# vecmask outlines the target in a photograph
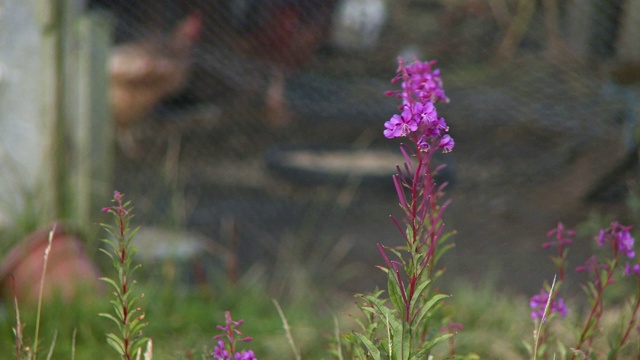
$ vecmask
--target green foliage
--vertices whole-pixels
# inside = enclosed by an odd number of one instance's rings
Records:
[[[289,355],[287,340],[282,328],[282,323],[274,306],[270,294],[257,283],[243,281],[235,286],[216,287],[213,283],[211,291],[199,291],[194,288],[182,291],[175,291],[178,284],[154,282],[141,283],[137,289],[146,296],[138,301],[145,310],[148,319],[153,319],[145,329],[145,333],[153,338],[153,360],[201,359],[201,355],[207,355],[213,348],[214,343],[215,325],[227,309],[250,320],[243,325],[243,330],[255,337],[250,345],[262,359],[294,359]],[[113,349],[104,339],[106,333],[112,332],[111,322],[95,315],[109,311],[111,304],[103,300],[107,294],[103,293],[86,293],[70,303],[60,299],[43,304],[40,335],[40,348],[47,350],[53,339],[54,333],[58,333],[52,359],[71,359],[74,351],[76,359],[104,359],[113,357]],[[326,340],[324,336],[333,326],[330,316],[319,309],[312,299],[306,298],[299,302],[284,304],[293,335],[304,359],[326,359]],[[7,304],[0,312],[0,348],[9,351],[15,347],[12,329],[15,325],[15,312]],[[35,308],[23,306],[20,310],[26,344],[32,342],[35,319]],[[74,348],[72,344],[74,330],[76,334]],[[48,351],[41,351],[43,360]]]
[[[107,329],[105,322],[96,317],[96,313],[106,311],[106,304],[95,294],[87,293],[71,302],[57,298],[43,304],[39,339],[42,350],[48,348],[57,335],[52,359],[70,359],[75,348],[76,359],[102,359],[108,351],[104,339],[104,335]],[[0,314],[0,348],[8,350],[14,348],[14,335],[10,328],[15,327],[15,309],[5,308]],[[29,345],[34,339],[33,334],[36,321],[36,307],[24,303],[20,308],[21,321],[24,326],[23,330],[24,342]],[[45,358],[46,351],[39,351],[39,358]]]
[[[138,299],[143,295],[136,292],[136,283],[133,277],[134,272],[141,267],[133,264],[136,249],[132,241],[137,230],[130,230],[130,221],[133,216],[130,202],[124,202],[122,194],[116,191],[114,195],[114,206],[103,210],[110,213],[114,216],[115,226],[102,224],[112,238],[102,240],[108,248],[100,250],[111,259],[117,275],[113,278],[105,277],[100,278],[113,290],[114,299],[110,301],[113,308],[113,313],[100,313],[99,315],[110,320],[116,325],[118,333],[108,333],[105,340],[119,355],[121,359],[129,360],[134,358],[138,352],[148,340],[143,334],[143,329],[147,324],[143,322],[145,315],[137,305]]]

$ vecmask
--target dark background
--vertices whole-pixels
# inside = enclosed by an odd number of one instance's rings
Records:
[[[214,245],[213,259],[205,259],[205,268],[216,262],[234,280],[258,268],[270,277],[284,282],[291,273],[281,263],[294,260],[308,268],[313,282],[362,292],[383,278],[373,267],[381,261],[375,243],[396,244],[402,239],[388,216],[397,212],[397,201],[390,176],[395,164],[389,162],[389,174],[360,173],[345,177],[324,169],[295,168],[283,162],[288,151],[340,151],[379,148],[395,153],[400,142],[382,137],[383,124],[394,112],[399,102],[383,93],[397,87],[389,82],[396,72],[398,55],[425,60],[437,59],[450,103],[438,105],[457,144],[453,152],[439,158],[449,166],[441,178],[451,183],[446,193],[453,201],[444,218],[457,246],[444,259],[449,278],[476,282],[491,278],[499,288],[532,293],[554,272],[539,244],[559,220],[572,229],[586,222],[594,211],[619,215],[624,223],[635,220],[624,204],[635,184],[636,144],[633,136],[638,93],[633,81],[634,65],[621,58],[617,40],[624,28],[625,1],[579,2],[532,1],[531,19],[517,12],[523,2],[470,0],[354,1],[374,15],[350,18],[351,32],[339,32],[339,14],[346,1],[288,0],[105,1],[91,1],[91,9],[104,8],[115,13],[117,45],[158,41],[191,12],[201,14],[202,31],[190,53],[188,82],[179,91],[161,99],[151,111],[119,133],[114,183],[136,206],[137,220],[147,227],[186,230],[203,235]],[[570,259],[579,264],[592,249],[589,233],[578,241]],[[340,43],[360,30],[371,43]],[[377,2],[385,5],[383,24],[373,22]],[[519,23],[523,31],[513,39],[510,28]]]

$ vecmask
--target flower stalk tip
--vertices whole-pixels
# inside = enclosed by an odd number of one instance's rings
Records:
[[[238,328],[245,322],[242,320],[233,320],[229,311],[225,311],[225,326],[219,325],[215,327],[223,333],[213,336],[214,340],[218,340],[211,355],[214,360],[257,360],[257,358],[252,350],[247,350],[237,351],[236,347],[238,341],[243,342],[248,342],[252,341],[252,337],[246,336],[242,336],[242,332]]]

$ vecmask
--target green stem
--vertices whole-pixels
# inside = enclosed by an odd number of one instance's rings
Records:
[[[618,356],[618,353],[620,350],[626,343],[630,334],[636,323],[636,317],[640,308],[640,276],[637,276],[638,282],[638,290],[635,305],[632,312],[631,317],[628,324],[623,336],[620,340],[617,349],[616,348],[613,355],[610,360],[616,360]],[[640,353],[638,355],[640,358]]]

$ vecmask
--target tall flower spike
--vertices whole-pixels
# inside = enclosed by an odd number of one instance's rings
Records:
[[[451,246],[442,246],[452,233],[443,234],[444,224],[440,215],[447,204],[439,205],[443,189],[435,183],[432,158],[439,148],[450,151],[454,142],[448,137],[442,137],[448,128],[438,114],[434,105],[436,101],[444,99],[439,73],[430,69],[434,62],[421,63],[416,59],[413,65],[406,65],[403,59],[399,59],[399,68],[392,82],[402,81],[401,90],[386,95],[397,94],[402,101],[399,114],[393,115],[384,125],[384,136],[388,138],[404,137],[400,147],[404,161],[396,166],[397,173],[392,178],[399,201],[402,216],[396,219],[392,214],[391,219],[406,243],[402,246],[393,247],[377,245],[384,262],[379,268],[387,274],[387,291],[377,290],[373,293],[357,295],[364,301],[359,306],[365,315],[369,325],[361,327],[364,332],[345,340],[356,345],[350,358],[364,358],[367,354],[377,358],[429,358],[432,347],[450,338],[453,334],[439,336],[430,319],[439,309],[438,303],[448,297],[432,289],[432,282],[445,271],[437,268],[437,261]],[[396,324],[404,324],[400,329]]]
[[[572,238],[576,235],[575,231],[566,229],[562,223],[558,223],[557,227],[555,229],[551,230],[547,233],[547,237],[555,237],[555,240],[543,243],[542,246],[544,249],[551,247],[557,247],[561,248],[572,243]]]
[[[257,360],[252,350],[245,350],[236,352],[236,346],[238,341],[244,342],[248,342],[253,339],[250,337],[246,337],[236,338],[236,335],[241,336],[242,332],[237,328],[245,322],[242,320],[233,321],[230,312],[226,310],[225,315],[225,326],[219,325],[215,327],[223,333],[214,336],[214,340],[219,340],[215,346],[211,356],[216,360]],[[226,338],[227,344],[223,339]]]

